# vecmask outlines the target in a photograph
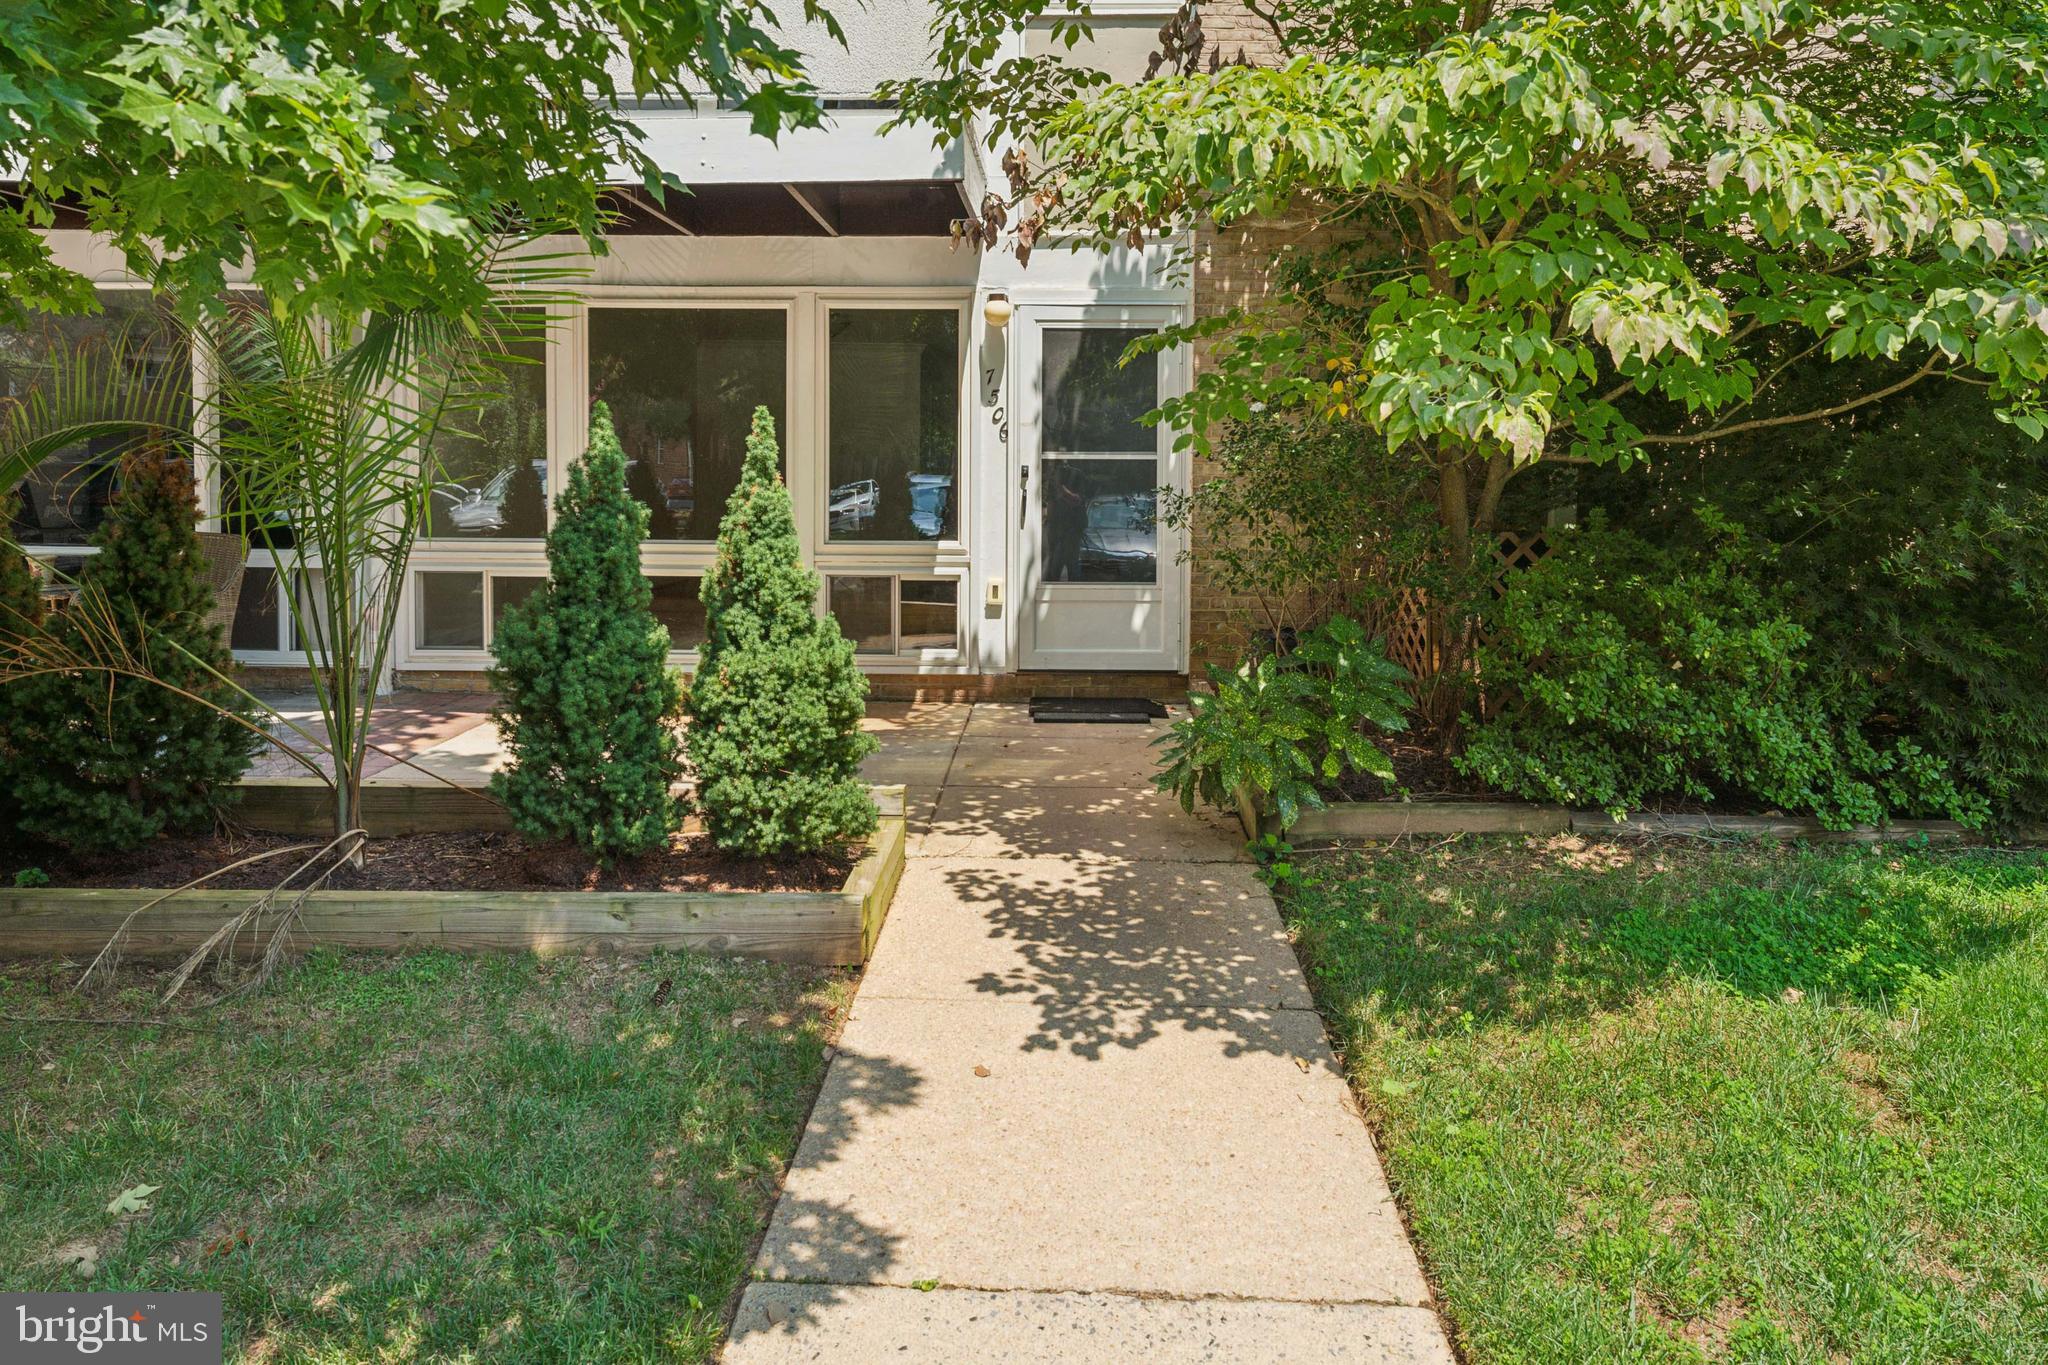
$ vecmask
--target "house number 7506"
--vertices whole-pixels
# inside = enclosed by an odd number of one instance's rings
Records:
[[[999,439],[1007,445],[1009,437],[1009,423],[1007,409],[1000,401],[1001,366],[991,366],[984,370],[984,402],[991,406],[991,419],[997,427]]]

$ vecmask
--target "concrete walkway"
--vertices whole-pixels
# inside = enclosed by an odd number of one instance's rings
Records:
[[[1271,899],[1240,858],[1241,834],[1215,819],[1188,816],[1148,787],[1153,733],[1142,727],[1032,726],[1020,705],[876,708],[870,724],[884,739],[871,776],[908,786],[912,857],[789,1175],[725,1354],[736,1365],[791,1361],[1452,1361],[1369,1137],[1331,1054]]]

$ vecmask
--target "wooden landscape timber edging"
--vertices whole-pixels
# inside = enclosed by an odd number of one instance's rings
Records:
[[[1573,811],[1573,832],[1619,837],[1695,836],[1796,840],[1819,843],[1870,843],[1920,839],[1949,843],[1980,841],[1982,836],[1951,820],[1902,820],[1881,827],[1861,825],[1845,830],[1829,830],[1810,817],[1758,816],[1714,814],[1666,814],[1639,812],[1620,822],[1602,811]]]
[[[1562,807],[1513,802],[1338,802],[1319,809],[1303,809],[1296,823],[1283,831],[1278,813],[1261,809],[1250,791],[1240,791],[1237,803],[1238,821],[1252,841],[1268,833],[1283,837],[1297,847],[1348,840],[1387,840],[1407,835],[1498,834],[1555,834],[1569,831],[1572,813]]]
[[[907,839],[900,787],[875,792],[884,814],[869,849],[838,892],[605,892],[317,891],[307,897],[293,931],[294,947],[329,946],[357,949],[440,948],[455,951],[530,951],[543,954],[643,953],[666,947],[816,966],[857,966],[871,949],[903,869]],[[0,888],[0,957],[36,955],[91,956],[99,951],[131,913],[163,893],[149,889]],[[169,897],[137,917],[123,941],[122,954],[135,957],[182,956],[267,893],[256,890],[192,891]],[[265,921],[245,932],[237,946],[242,952],[260,952],[272,926]]]
[[[1801,840],[1817,843],[1863,843],[1921,839],[1949,843],[1974,842],[1982,837],[1951,820],[1899,821],[1883,827],[1858,826],[1848,830],[1828,830],[1812,818],[1715,814],[1666,814],[1639,812],[1622,822],[1602,812],[1515,801],[1340,802],[1315,810],[1303,810],[1295,825],[1283,832],[1277,813],[1261,810],[1249,791],[1240,791],[1236,804],[1239,823],[1252,841],[1266,834],[1279,835],[1298,848],[1350,841],[1383,841],[1409,835],[1425,836],[1576,833],[1615,838],[1684,837]],[[2045,831],[2028,831],[2018,842],[2040,842]]]

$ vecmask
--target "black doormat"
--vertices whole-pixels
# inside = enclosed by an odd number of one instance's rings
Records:
[[[1167,709],[1163,703],[1143,698],[1105,698],[1033,697],[1028,705],[1033,722],[1140,724],[1167,716]]]

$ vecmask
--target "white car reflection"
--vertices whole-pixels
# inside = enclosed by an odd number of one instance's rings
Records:
[[[908,520],[913,533],[924,538],[935,539],[943,535],[949,523],[954,480],[952,475],[915,473],[907,476],[909,499]],[[859,530],[868,526],[880,513],[881,487],[877,479],[860,479],[837,485],[831,489],[828,512],[832,531],[840,533]],[[897,533],[893,521],[889,531]]]
[[[1117,577],[1129,574],[1149,574],[1157,551],[1156,494],[1149,492],[1100,495],[1087,500],[1081,544],[1081,559],[1084,566]]]
[[[517,466],[501,471],[482,484],[474,487],[451,481],[434,487],[433,495],[447,503],[442,513],[457,532],[472,534],[493,534],[505,529],[504,505]],[[544,461],[533,461],[532,466],[545,498],[546,469]]]
[[[935,539],[942,535],[946,526],[952,498],[953,475],[914,473],[908,476],[911,510],[909,519],[914,530],[920,536]]]
[[[875,516],[879,508],[880,490],[878,482],[872,478],[849,482],[832,488],[827,509],[832,530],[841,531],[859,527]]]

